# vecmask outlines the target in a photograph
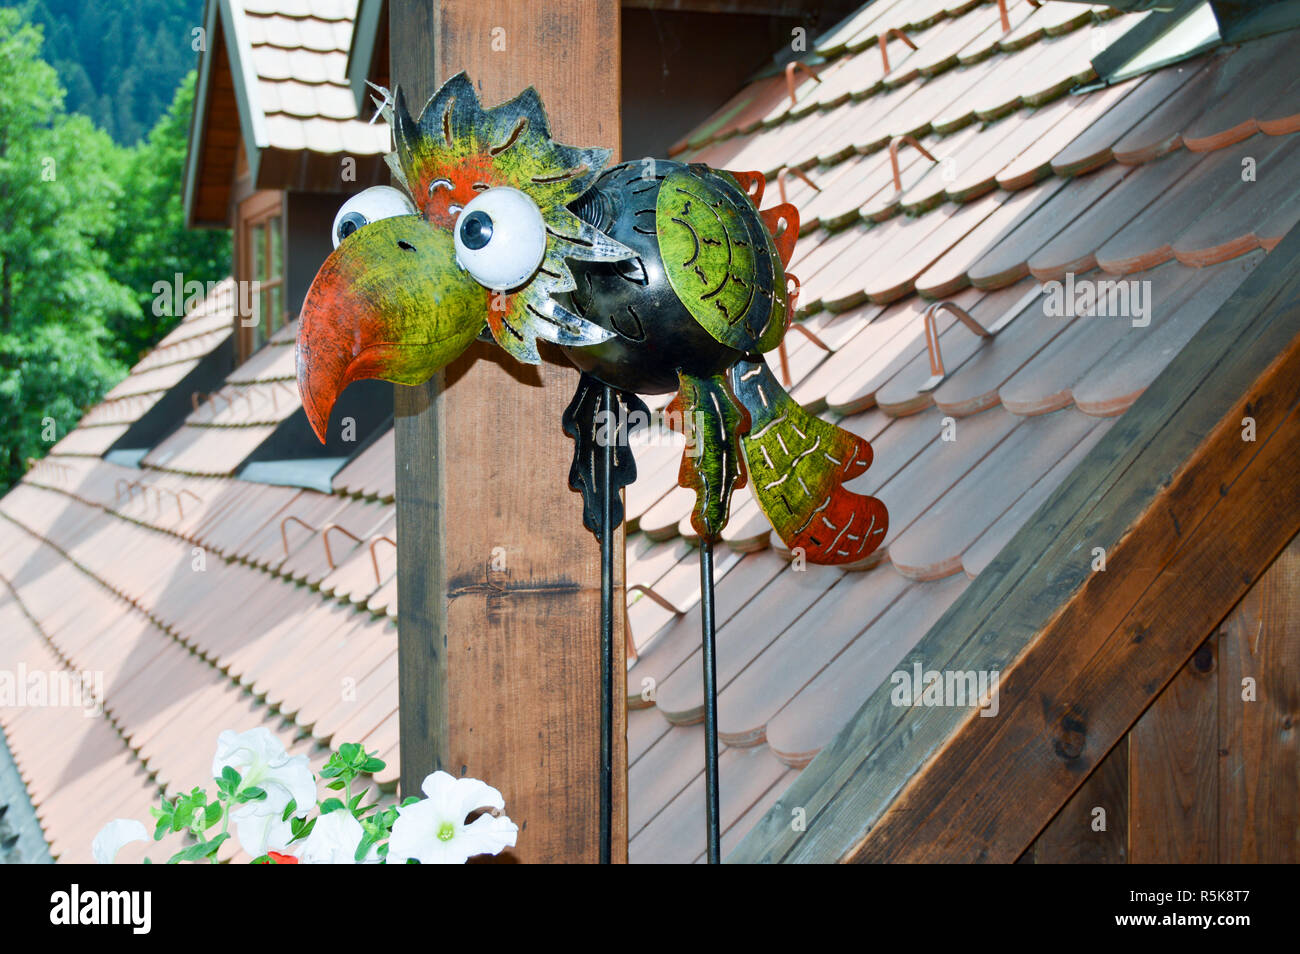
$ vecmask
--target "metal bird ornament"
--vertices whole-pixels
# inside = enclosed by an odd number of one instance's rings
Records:
[[[804,411],[781,386],[762,355],[779,347],[792,315],[786,272],[798,232],[798,212],[788,203],[760,211],[764,176],[663,160],[639,160],[609,167],[610,150],[562,145],[552,140],[541,100],[531,87],[507,103],[486,110],[463,72],[448,80],[413,121],[400,89],[380,105],[394,132],[396,151],[387,157],[396,187],[374,187],[350,199],[335,217],[333,252],[320,268],[300,312],[297,379],[307,417],[322,440],[334,402],[349,382],[367,377],[418,385],[450,363],[478,337],[487,335],[520,362],[539,363],[537,338],[556,343],[583,375],[562,424],[576,444],[569,485],[583,494],[585,523],[608,545],[609,531],[623,520],[618,490],[636,478],[625,429],[607,427],[647,411],[638,394],[675,393],[668,418],[693,424],[678,483],[697,492],[691,522],[701,539],[707,723],[715,713],[712,647],[712,548],[727,522],[732,492],[745,484],[786,545],[816,564],[847,564],[866,559],[885,537],[889,517],[881,500],[849,491],[843,484],[868,470],[873,456],[869,442]],[[710,860],[717,854],[716,732],[709,735]]]

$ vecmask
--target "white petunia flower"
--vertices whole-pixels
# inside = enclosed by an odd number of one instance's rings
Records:
[[[337,809],[317,818],[311,832],[305,840],[293,848],[300,864],[356,864],[355,853],[364,833],[361,823],[346,809]],[[364,863],[379,863],[377,846],[371,846]]]
[[[428,798],[399,809],[389,842],[388,864],[404,864],[411,858],[423,864],[463,864],[468,858],[483,854],[495,854],[515,845],[518,828],[509,818],[485,813],[469,824],[464,821],[470,813],[482,809],[504,810],[504,801],[500,792],[480,780],[469,778],[457,779],[445,772],[439,771],[426,777],[421,788]]]
[[[117,854],[126,844],[138,841],[148,841],[150,836],[146,828],[140,821],[132,819],[115,819],[104,826],[95,837],[92,844],[92,853],[96,864],[113,864]]]
[[[316,783],[305,755],[290,757],[281,742],[266,727],[258,727],[243,733],[226,730],[220,734],[212,768],[214,777],[219,778],[224,767],[230,766],[241,774],[241,788],[258,787],[266,792],[265,799],[246,803],[231,811],[230,818],[234,823],[241,847],[256,858],[270,850],[285,851],[292,836],[291,826],[282,816],[291,799],[296,803],[295,814],[303,818],[316,804]]]

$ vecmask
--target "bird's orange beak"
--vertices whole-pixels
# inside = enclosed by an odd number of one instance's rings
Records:
[[[461,354],[484,327],[487,303],[486,291],[456,264],[452,232],[434,227],[416,214],[382,219],[362,227],[342,241],[322,265],[309,290],[300,315],[297,348],[297,381],[306,416],[318,438],[325,443],[331,410],[342,391],[354,380],[374,378],[410,385],[423,383]]]

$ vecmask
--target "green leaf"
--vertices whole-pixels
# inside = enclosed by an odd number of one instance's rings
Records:
[[[297,808],[296,800],[292,798],[286,806],[282,815],[282,821],[288,821],[291,816],[296,812]]]
[[[320,814],[324,815],[336,810],[341,809],[345,807],[343,801],[337,798],[329,798],[320,804]]]
[[[336,781],[331,783],[326,787],[332,790],[341,790],[345,788],[345,784],[341,781]]]
[[[354,855],[354,860],[360,862],[365,859],[376,839],[374,834],[366,833],[360,841]]]
[[[174,864],[185,861],[198,861],[213,856],[224,841],[230,837],[228,833],[218,835],[211,840],[197,843],[179,851],[168,860],[167,864]]]
[[[222,805],[219,803],[212,803],[206,807],[205,816],[205,828],[212,828],[221,818],[224,812]]]
[[[361,771],[368,774],[373,774],[382,770],[386,767],[386,762],[377,758],[372,758],[367,759],[361,768]]]
[[[351,764],[355,762],[359,755],[363,754],[363,748],[357,743],[346,743],[339,747],[338,753],[346,763]]]
[[[293,836],[290,841],[298,841],[307,838],[313,829],[316,819],[305,820],[294,816],[290,823]]]
[[[237,798],[238,803],[244,803],[263,800],[267,797],[267,793],[263,789],[255,787],[251,787],[240,792]]]

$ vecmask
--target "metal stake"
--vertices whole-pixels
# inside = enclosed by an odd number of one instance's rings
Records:
[[[613,784],[613,654],[613,625],[614,617],[613,594],[613,535],[611,479],[614,465],[614,443],[617,438],[613,426],[613,389],[607,385],[603,388],[603,408],[607,414],[605,431],[607,438],[602,448],[601,488],[601,649],[600,825],[599,862],[610,865],[612,857]]]
[[[701,590],[702,653],[705,717],[706,812],[708,845],[707,854],[708,864],[720,863],[719,787],[717,726],[716,650],[714,605],[713,546],[711,541],[701,537],[700,556]]]

